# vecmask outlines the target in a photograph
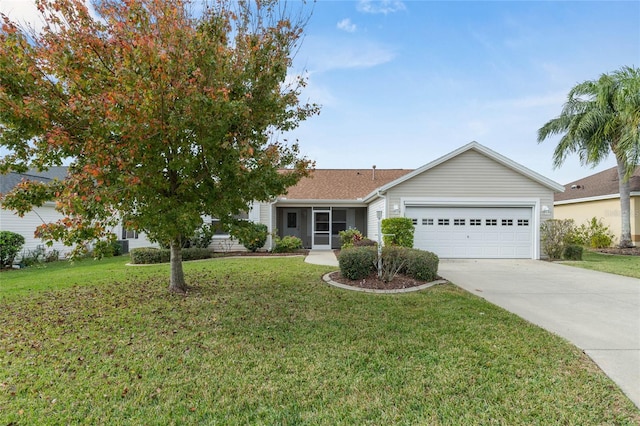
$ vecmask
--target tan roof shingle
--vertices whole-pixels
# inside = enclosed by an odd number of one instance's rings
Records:
[[[291,200],[356,200],[361,199],[376,189],[412,171],[403,169],[357,169],[316,169],[307,177],[300,180],[297,185],[290,188],[287,193],[281,197]]]
[[[603,171],[569,183],[565,185],[565,192],[555,194],[555,201],[564,201],[585,198],[602,196],[619,194],[619,181],[616,167],[614,167]],[[630,179],[630,188],[631,192],[635,192],[640,191],[640,167],[638,167]]]

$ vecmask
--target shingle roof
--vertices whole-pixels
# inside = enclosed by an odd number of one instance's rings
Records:
[[[17,184],[23,180],[29,180],[43,182],[48,182],[56,178],[63,180],[67,175],[68,167],[64,166],[59,166],[57,167],[51,167],[49,170],[45,171],[30,170],[25,173],[14,173],[12,172],[5,175],[0,174],[0,194],[5,194],[14,188]]]
[[[585,198],[619,194],[619,181],[616,167],[614,167],[603,171],[572,182],[565,185],[565,193],[555,193],[555,201],[565,201]],[[631,192],[640,192],[640,168],[639,166],[629,180]]]
[[[290,188],[287,193],[281,197],[290,200],[356,200],[361,199],[376,189],[412,171],[404,169],[375,169],[351,169],[316,169],[307,177],[300,180],[298,184]]]

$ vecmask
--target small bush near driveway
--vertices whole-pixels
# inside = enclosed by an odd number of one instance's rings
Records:
[[[396,246],[389,246],[382,249],[382,256],[383,270],[386,264],[392,264],[398,266],[399,269],[395,272],[406,275],[417,280],[428,281],[433,281],[437,276],[437,272],[439,264],[439,258],[433,253],[426,251]],[[377,247],[354,247],[342,250],[338,257],[341,275],[346,278],[353,280],[363,279],[368,276],[376,270],[377,254]]]

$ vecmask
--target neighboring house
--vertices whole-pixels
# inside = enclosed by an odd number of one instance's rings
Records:
[[[55,202],[46,202],[43,206],[35,208],[30,212],[20,217],[12,211],[0,208],[0,230],[11,231],[22,235],[25,239],[23,251],[33,250],[45,243],[39,238],[34,237],[34,232],[38,226],[47,223],[55,222],[63,217],[55,208]],[[43,182],[49,182],[55,179],[65,179],[67,172],[67,167],[53,167],[46,171],[39,171],[31,170],[25,173],[9,173],[5,175],[0,175],[0,197],[12,189],[23,180],[27,180]],[[129,250],[138,247],[146,247],[154,245],[147,240],[144,234],[126,230],[120,225],[111,230],[119,240],[124,240]],[[63,257],[72,249],[59,242],[54,242],[53,246],[44,248],[48,251],[56,249]]]
[[[552,218],[554,193],[562,191],[562,186],[524,167],[476,142],[472,142],[416,170],[317,170],[272,202],[259,204],[256,216],[272,230],[277,229],[279,236],[296,235],[302,239],[306,247],[314,249],[339,248],[339,230],[355,227],[373,240],[378,240],[378,210],[382,218],[397,217],[410,217],[415,225],[414,247],[432,251],[444,258],[521,258],[538,259],[540,255],[540,226],[543,221]]]
[[[579,226],[594,217],[601,220],[618,238],[621,233],[621,220],[619,182],[616,166],[604,171],[588,176],[565,185],[565,192],[556,194],[554,203],[555,207],[555,218],[560,219],[573,219]],[[631,233],[632,241],[636,243],[640,242],[640,168],[639,166],[629,180],[631,195]]]
[[[254,202],[246,216],[248,220],[266,224],[269,230],[281,237],[291,235],[301,238],[305,247],[313,249],[340,248],[339,231],[355,227],[372,240],[378,240],[379,211],[381,219],[392,217],[410,217],[415,225],[414,247],[431,251],[444,258],[540,258],[540,224],[553,216],[554,193],[562,191],[562,186],[524,167],[476,142],[472,142],[415,170],[391,169],[346,169],[337,170],[317,169],[281,196],[269,202]],[[218,251],[238,250],[243,247],[224,234],[217,234],[210,247]],[[270,237],[265,248],[272,249],[273,242]],[[216,222],[207,217],[206,222]]]

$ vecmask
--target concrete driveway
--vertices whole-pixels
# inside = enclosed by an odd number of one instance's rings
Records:
[[[586,353],[624,392],[640,409],[640,280],[542,261],[526,260],[455,260],[441,259],[439,274],[458,286],[535,324],[568,340]]]

